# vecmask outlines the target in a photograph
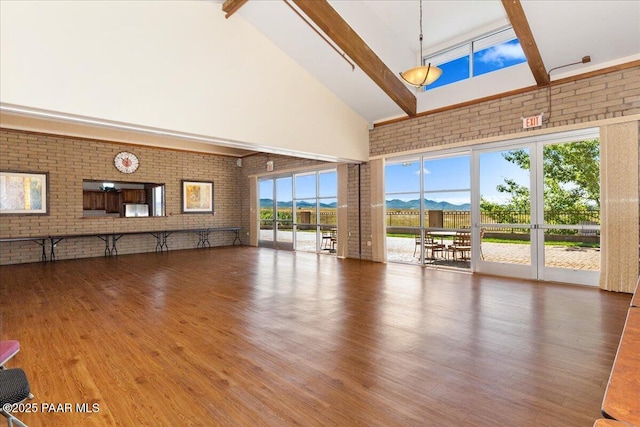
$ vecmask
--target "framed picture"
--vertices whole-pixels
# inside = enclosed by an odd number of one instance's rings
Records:
[[[9,171],[0,171],[0,214],[27,215],[48,215],[48,198],[49,194],[48,183],[48,173],[15,172]]]
[[[208,213],[213,214],[213,182],[199,181],[192,181],[182,180],[182,213]]]

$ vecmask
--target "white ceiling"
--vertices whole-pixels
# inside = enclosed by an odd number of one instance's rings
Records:
[[[619,1],[523,0],[522,5],[547,71],[559,66],[578,61],[585,55],[591,55],[591,63],[563,68],[551,74],[551,80],[640,59],[640,0]],[[354,69],[282,1],[249,0],[231,19],[239,15],[262,33],[370,123],[406,115],[357,65]],[[399,72],[417,65],[419,54],[419,0],[329,0],[331,5],[392,71]],[[448,1],[424,0],[423,8],[424,54],[434,53],[509,24],[502,2],[498,0]],[[441,107],[534,85],[535,81],[527,64],[521,64],[498,72],[432,90],[425,93],[416,92],[419,112]]]

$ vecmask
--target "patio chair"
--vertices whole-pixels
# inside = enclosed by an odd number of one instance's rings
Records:
[[[21,403],[31,396],[30,391],[30,386],[25,372],[19,368],[13,368],[0,370],[0,412],[7,420],[8,427],[16,426],[27,427],[24,423],[13,415],[9,409],[12,405]]]
[[[336,252],[337,236],[337,231],[336,229],[332,229],[330,235],[330,248],[329,252],[332,253]]]
[[[454,261],[458,261],[458,254],[460,254],[460,260],[469,260],[471,252],[471,233],[467,231],[459,231],[454,235],[452,244],[447,247],[448,253],[451,253]]]
[[[424,241],[425,253],[425,259],[435,260],[436,258],[435,254],[438,252],[440,253],[442,258],[445,248],[445,244],[437,242],[433,235],[429,232],[426,232]]]
[[[415,234],[414,237],[415,244],[414,248],[414,252],[413,256],[415,257],[417,252],[417,248],[420,247],[421,243],[421,238],[420,234]]]
[[[321,250],[325,250],[330,251],[331,249],[331,230],[322,230],[322,237]]]

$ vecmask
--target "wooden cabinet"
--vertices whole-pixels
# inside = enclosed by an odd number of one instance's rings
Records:
[[[107,213],[119,213],[121,204],[120,199],[120,194],[115,192],[106,192],[105,195],[105,209]]]
[[[142,203],[142,204],[146,203],[146,190],[142,189],[121,189],[122,198],[122,202],[125,203]]]
[[[83,191],[83,210],[105,210],[105,193],[101,191]]]
[[[83,210],[88,211],[104,211],[105,214],[122,214],[122,208],[124,203],[147,204],[147,191],[144,189],[121,189],[123,190],[113,191],[83,190]],[[92,216],[101,214],[98,212],[87,213]]]

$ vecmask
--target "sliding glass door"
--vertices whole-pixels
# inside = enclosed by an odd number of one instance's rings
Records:
[[[467,152],[441,156],[424,156],[404,159],[387,163],[385,170],[385,197],[387,260],[391,261],[469,269],[471,262],[471,250],[463,250],[452,246],[457,235],[469,234],[471,225],[470,156]]]
[[[539,144],[537,148],[538,168],[537,174],[540,178],[538,212],[539,223],[537,229],[538,245],[543,252],[538,274],[539,279],[594,285],[598,284],[600,268],[600,146],[598,138],[586,138],[581,140],[557,143],[553,142]]]
[[[293,250],[293,239],[292,235],[293,225],[292,208],[293,180],[291,176],[272,179],[259,180],[260,226],[259,246],[269,247],[277,249]]]
[[[533,200],[531,189],[534,178],[531,173],[530,144],[477,151],[474,157],[477,163],[477,197],[475,215],[479,220],[475,223],[472,240],[477,248],[478,258],[476,265],[476,271],[522,278],[534,278],[536,240],[532,238],[533,222],[531,213]],[[515,164],[516,158],[519,164]]]
[[[596,128],[579,131],[528,138],[475,148],[470,152],[451,152],[447,154],[415,156],[387,161],[385,168],[385,198],[387,261],[462,268],[490,274],[591,285],[597,285],[600,268],[600,165],[599,136]],[[455,239],[471,234],[466,243],[456,244]]]
[[[260,226],[259,246],[288,250],[296,250],[332,254],[336,254],[337,244],[337,170],[330,170],[304,172],[271,178],[263,178],[258,181],[259,188]]]
[[[507,145],[474,151],[475,180],[474,216],[479,220],[474,221],[473,237],[475,251],[478,255],[475,270],[479,272],[517,277],[590,285],[598,285],[600,265],[599,216],[600,160],[598,133],[592,130],[534,139],[515,145]]]

